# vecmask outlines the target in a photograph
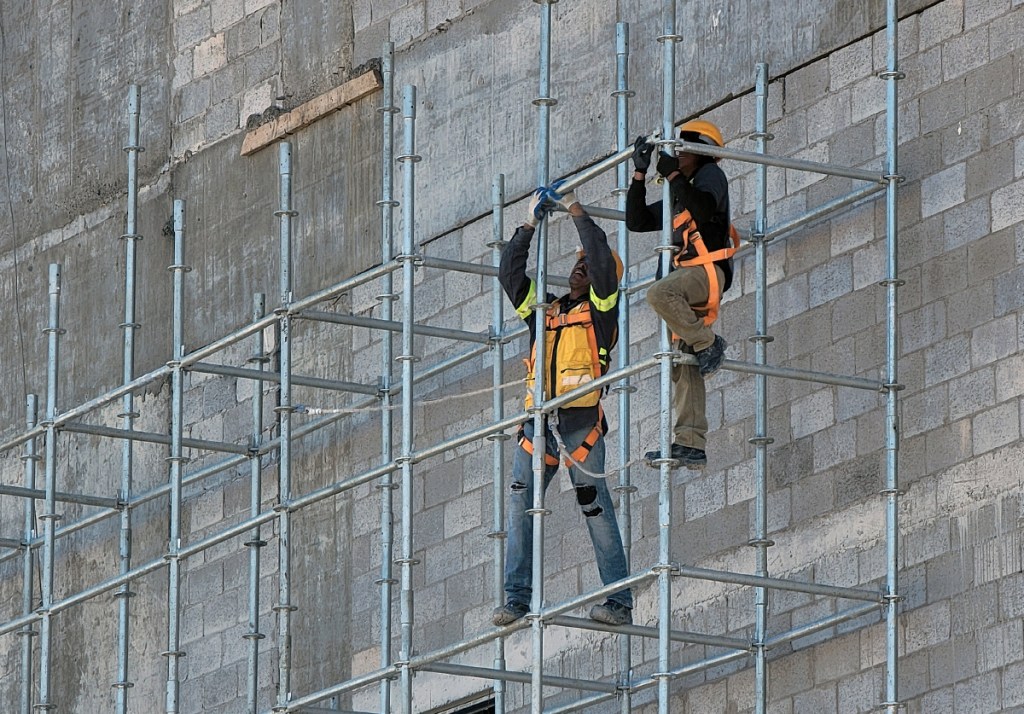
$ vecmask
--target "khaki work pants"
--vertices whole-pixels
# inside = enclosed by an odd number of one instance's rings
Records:
[[[691,354],[711,346],[714,340],[714,331],[703,323],[703,317],[693,310],[692,305],[700,306],[707,303],[710,289],[707,273],[703,266],[678,268],[656,282],[647,292],[647,301],[672,332],[680,338],[682,352]],[[673,390],[673,402],[675,418],[673,443],[704,450],[708,425],[706,415],[706,392],[703,378],[695,365],[674,365],[672,370]],[[724,283],[724,275],[719,267],[715,266],[720,286]]]

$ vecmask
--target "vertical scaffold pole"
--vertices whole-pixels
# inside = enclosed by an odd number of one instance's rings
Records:
[[[34,565],[31,543],[35,536],[35,499],[28,498],[24,499],[24,532],[22,614],[28,617],[33,611],[33,581]],[[32,639],[37,633],[29,623],[17,633],[22,637],[21,648],[21,714],[31,714],[32,708],[33,678],[33,644]],[[36,465],[39,460],[37,449],[37,440],[33,437],[26,442],[23,458],[26,489],[34,490],[36,482]],[[26,427],[30,430],[35,427],[38,417],[38,399],[36,394],[28,394],[26,398]]]
[[[533,714],[541,714],[543,704],[544,624],[539,615],[544,603],[544,518],[549,512],[544,506],[545,438],[545,418],[541,408],[544,400],[545,348],[545,315],[547,308],[547,256],[548,220],[544,220],[537,226],[535,239],[537,244],[535,326],[534,374],[538,375],[533,389],[533,444],[532,465],[533,479],[532,508],[528,511],[532,521],[531,611],[527,616],[531,623],[533,664],[531,676],[531,710]],[[538,108],[538,152],[537,175],[538,186],[547,186],[549,178],[551,107],[558,103],[550,95],[551,6],[556,0],[535,0],[541,7],[539,74],[539,95],[533,102]]]
[[[398,205],[393,196],[394,134],[394,74],[393,70],[394,42],[384,42],[382,52],[383,105],[380,109],[382,125],[382,196],[378,204],[381,208],[381,260],[384,265],[394,259],[393,224],[394,208]],[[380,586],[380,664],[382,668],[390,667],[392,660],[392,594],[395,581],[393,573],[394,523],[393,500],[394,482],[391,471],[382,476],[379,484],[381,517],[380,524],[381,555]],[[393,336],[389,330],[381,336],[381,464],[391,463],[393,456],[393,397],[392,393],[393,369]],[[387,271],[382,278],[381,317],[387,321],[393,321],[394,303],[393,272]],[[391,679],[383,679],[380,683],[380,710],[385,713],[391,709]]]
[[[267,544],[261,537],[261,528],[257,525],[250,531],[249,538],[244,544],[249,550],[248,626],[243,638],[247,640],[247,714],[258,713],[258,679],[259,641],[266,637],[260,631],[260,549]],[[261,512],[262,477],[262,464],[259,450],[263,441],[263,415],[264,401],[263,394],[264,382],[260,379],[253,381],[252,414],[252,429],[250,441],[250,516],[255,519]],[[253,336],[253,352],[249,360],[257,370],[262,371],[268,359],[264,342],[264,333],[260,331]],[[255,293],[253,297],[252,319],[255,323],[265,315],[266,299],[264,293]]]
[[[898,627],[899,604],[902,599],[898,589],[898,541],[899,537],[898,506],[899,489],[898,468],[899,427],[898,418],[898,289],[902,283],[898,276],[897,215],[897,189],[900,178],[898,172],[898,81],[904,77],[898,69],[898,17],[897,0],[887,0],[887,67],[881,76],[886,82],[887,163],[886,167],[887,193],[886,237],[887,241],[887,276],[883,282],[887,297],[886,394],[886,485],[883,492],[887,504],[886,533],[887,567],[885,602],[887,630],[886,711],[890,714],[897,714],[900,708],[898,685]]]
[[[125,232],[121,237],[125,244],[125,292],[124,321],[120,326],[123,331],[123,383],[128,384],[134,377],[135,345],[135,330],[141,326],[136,323],[136,245],[141,236],[137,234],[138,180],[138,155],[143,149],[139,144],[140,102],[140,86],[133,83],[129,88],[128,109],[128,142],[124,149],[127,154],[127,204]],[[129,678],[130,597],[134,596],[127,582],[113,594],[118,604],[117,679],[113,685],[116,691],[115,712],[125,714],[128,710],[128,691],[133,685]],[[133,439],[124,439],[122,447],[122,472],[120,492],[118,498],[121,503],[119,543],[119,573],[123,575],[131,569],[132,545],[131,541],[132,525],[131,509],[127,506],[132,494],[133,468]],[[133,393],[129,392],[122,398],[122,428],[130,433],[134,428],[134,421],[138,416],[135,410]]]
[[[489,535],[493,540],[493,555],[494,605],[499,608],[504,602],[504,561],[506,539],[504,502],[505,494],[505,464],[504,441],[509,438],[503,431],[488,437],[493,446],[492,472],[494,477],[492,530]],[[492,298],[492,372],[494,388],[492,406],[493,421],[498,422],[504,419],[504,396],[501,386],[504,381],[504,349],[502,340],[503,312],[503,291],[497,276],[493,279]],[[492,240],[488,245],[491,249],[494,267],[500,266],[501,253],[504,245],[504,209],[505,195],[504,174],[498,174],[492,183],[492,207],[493,225]],[[505,681],[499,679],[492,682],[496,714],[505,714]],[[505,637],[498,637],[495,641],[494,656],[494,670],[505,670]]]
[[[397,158],[403,165],[403,199],[402,204],[403,238],[402,254],[398,256],[403,268],[402,337],[402,354],[395,358],[402,363],[402,453],[398,460],[401,466],[402,519],[401,556],[398,562],[401,567],[400,624],[401,629],[399,665],[403,714],[412,714],[412,671],[409,665],[412,656],[413,616],[412,565],[419,563],[413,557],[413,442],[414,334],[414,270],[417,257],[414,239],[415,201],[415,163],[421,159],[415,152],[416,87],[407,84],[403,91],[403,127],[404,141],[403,154]]]
[[[43,711],[57,708],[51,700],[51,674],[52,614],[55,555],[55,538],[56,522],[60,517],[56,512],[55,499],[56,485],[57,431],[54,421],[57,416],[59,353],[59,338],[63,331],[60,326],[61,265],[49,264],[49,316],[48,327],[43,331],[47,335],[48,347],[47,372],[47,398],[45,420],[46,435],[45,446],[45,484],[44,513],[39,516],[44,522],[44,540],[41,584],[40,669],[39,702],[34,708]]]
[[[185,654],[180,648],[180,594],[181,574],[180,569],[182,485],[183,467],[188,460],[182,453],[184,371],[180,363],[184,353],[183,327],[184,315],[184,273],[189,270],[184,261],[185,202],[179,198],[173,202],[174,262],[169,268],[173,275],[172,342],[173,357],[169,364],[171,368],[171,439],[168,460],[170,485],[168,559],[168,643],[164,655],[167,659],[167,676],[165,710],[169,714],[178,714],[180,698],[180,659]]]
[[[749,440],[755,447],[756,491],[754,534],[748,545],[755,548],[755,571],[758,576],[768,576],[767,548],[774,544],[767,538],[767,447],[774,440],[767,436],[768,417],[767,376],[758,373],[755,377],[756,395],[755,436]],[[767,164],[757,164],[755,168],[756,176],[756,199],[754,228],[751,239],[755,246],[755,334],[751,339],[755,345],[755,363],[761,365],[767,364],[767,344],[774,339],[767,334],[767,249],[765,236],[767,228]],[[755,632],[753,644],[755,657],[755,714],[765,714],[767,705],[767,651],[765,647],[769,596],[767,588],[758,586],[755,590]],[[753,135],[758,153],[766,153],[766,141],[772,138],[767,131],[767,111],[768,65],[760,62],[756,67],[756,127]]]
[[[291,603],[291,448],[292,426],[292,320],[290,309],[292,298],[292,218],[298,213],[292,209],[292,147],[290,141],[279,144],[279,180],[280,208],[273,214],[280,218],[280,307],[275,311],[279,317],[279,358],[280,378],[277,410],[280,439],[278,478],[278,502],[279,538],[278,545],[279,567],[279,589],[278,602],[275,608],[278,618],[278,709],[285,709],[291,697],[291,614],[296,608]]]
[[[619,462],[622,466],[615,491],[619,494],[619,525],[627,566],[630,570],[632,536],[630,498],[637,488],[631,485],[631,476],[628,464],[630,457],[630,393],[635,390],[628,377],[620,381],[613,389],[619,396]],[[629,146],[629,98],[635,94],[628,87],[629,23],[619,22],[616,26],[616,83],[613,95],[616,101],[616,131],[617,151],[621,152]],[[619,290],[618,338],[620,345],[617,358],[618,369],[629,365],[630,332],[628,286],[629,276],[626,272]],[[623,694],[620,699],[622,714],[631,712],[631,692],[629,686],[631,678],[631,638],[627,635],[619,635],[619,656],[620,662],[619,681]],[[629,177],[628,172],[629,162],[622,162],[617,166],[615,191],[618,210],[625,212]],[[629,266],[628,231],[623,221],[617,225],[617,249],[624,266]]]
[[[658,649],[659,653],[657,672],[653,675],[658,681],[658,714],[669,714],[671,674],[671,579],[672,569],[670,548],[672,507],[671,476],[673,463],[670,458],[673,435],[671,419],[673,412],[671,398],[673,353],[667,326],[662,322],[658,357],[661,361],[660,378],[660,443],[662,457],[659,461],[660,475],[659,502],[659,561],[657,566],[659,585]],[[663,44],[663,115],[662,138],[667,141],[674,137],[675,104],[674,100],[675,44],[681,39],[676,33],[676,19],[675,0],[664,0],[662,12],[663,32],[657,39]],[[658,248],[662,274],[668,274],[672,252],[672,203],[669,182],[662,183],[663,206],[662,223],[662,241]]]

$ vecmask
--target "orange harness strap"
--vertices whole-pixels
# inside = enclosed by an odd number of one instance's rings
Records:
[[[714,265],[715,261],[727,259],[733,256],[739,248],[739,234],[731,223],[728,230],[732,246],[711,252],[707,250],[702,236],[697,229],[695,220],[685,208],[681,213],[677,214],[673,221],[673,229],[681,232],[682,244],[680,252],[674,257],[673,264],[678,268],[687,267],[703,266],[708,276],[709,288],[709,298],[705,305],[692,307],[697,312],[703,314],[704,325],[710,327],[718,317],[721,294],[720,285]],[[681,259],[690,244],[694,246],[698,256],[688,259]]]
[[[603,410],[599,403],[599,415],[597,423],[580,444],[569,456],[564,462],[567,467],[571,467],[574,461],[581,464],[585,462],[590,452],[603,433],[604,417]],[[525,437],[524,427],[520,425],[517,438],[520,446],[530,455],[534,453],[532,440]],[[558,458],[545,452],[545,465],[550,466],[556,466],[559,462]]]

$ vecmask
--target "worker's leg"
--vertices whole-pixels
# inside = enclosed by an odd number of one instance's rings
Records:
[[[595,550],[596,562],[603,585],[608,584],[627,577],[628,573],[624,550],[614,508],[614,504],[605,478],[597,478],[586,473],[573,465],[568,470]],[[593,473],[604,473],[605,440],[600,437],[582,464],[584,468]],[[586,428],[562,436],[567,449],[570,453],[581,443],[591,429]],[[610,595],[608,599],[627,608],[633,608],[632,591],[625,589]]]
[[[702,350],[710,346],[714,340],[714,332],[704,324],[703,317],[694,311],[692,306],[700,306],[708,303],[709,285],[706,270],[700,266],[677,269],[654,283],[648,290],[646,298],[653,309],[665,322],[671,331],[696,351]]]
[[[512,478],[509,488],[509,501],[507,517],[507,530],[505,576],[505,591],[509,599],[529,606],[531,601],[533,531],[532,516],[526,512],[533,507],[533,456],[517,444],[514,448]],[[557,469],[557,465],[545,469],[545,491]],[[533,424],[529,421],[525,426],[526,438],[532,438]]]
[[[675,417],[673,433],[673,443],[704,451],[708,426],[706,415],[706,394],[705,381],[696,366],[677,364],[672,367],[673,393],[673,406]],[[692,355],[693,349],[683,344],[682,351]]]

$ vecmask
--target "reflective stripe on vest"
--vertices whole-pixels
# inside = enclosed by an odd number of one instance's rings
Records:
[[[709,288],[709,297],[707,303],[701,306],[692,306],[695,312],[702,313],[704,324],[710,327],[717,318],[719,310],[721,294],[720,285],[713,262],[730,258],[735,254],[739,247],[739,235],[733,224],[729,224],[729,235],[732,245],[712,252],[708,251],[701,234],[697,229],[696,223],[689,211],[685,209],[673,219],[673,229],[680,233],[681,251],[673,258],[673,263],[677,268],[703,266],[708,276]],[[695,257],[688,259],[683,258],[691,244],[697,253]]]

